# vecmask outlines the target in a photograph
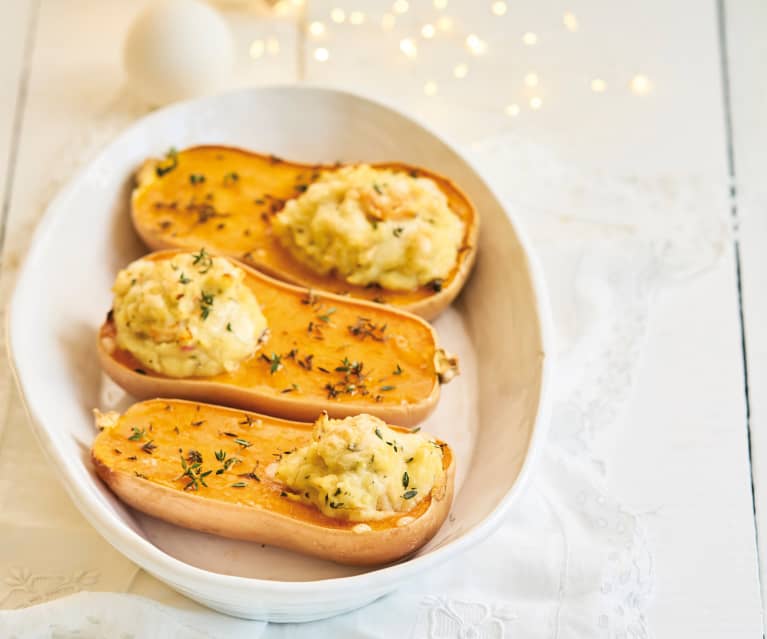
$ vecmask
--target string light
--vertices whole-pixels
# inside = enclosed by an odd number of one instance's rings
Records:
[[[598,93],[603,93],[607,89],[607,85],[605,81],[599,78],[596,78],[591,81],[591,88],[593,92]]]
[[[409,2],[406,0],[396,0],[392,6],[392,9],[395,14],[402,14],[406,13],[409,9]]]
[[[326,62],[329,58],[329,52],[325,47],[321,47],[314,50],[313,57],[319,62]]]
[[[494,15],[498,16],[502,16],[506,14],[508,8],[506,2],[499,0],[500,1],[493,2],[491,6],[491,10]]]
[[[325,24],[319,21],[314,21],[309,25],[308,29],[311,35],[317,37],[321,36],[325,34],[326,30]]]
[[[433,3],[434,7],[439,10],[443,10],[447,7],[448,1],[449,0],[434,0]]]
[[[453,21],[450,17],[446,16],[441,16],[437,22],[437,26],[440,31],[446,32],[450,32],[453,27]]]
[[[407,38],[400,41],[399,47],[403,54],[410,58],[415,58],[417,55],[417,46],[413,39]]]
[[[520,109],[519,105],[513,103],[505,106],[504,112],[510,117],[515,117],[519,115]]]
[[[344,10],[339,8],[335,8],[331,11],[330,15],[333,22],[340,24],[346,21],[346,14]]]
[[[537,34],[531,32],[527,32],[523,35],[522,40],[525,45],[532,46],[537,44],[538,38]]]
[[[280,43],[275,37],[271,37],[266,40],[266,51],[271,55],[277,55],[280,51]]]
[[[358,25],[362,24],[365,20],[365,14],[361,11],[354,11],[350,13],[349,19],[350,23],[354,25]]]
[[[540,109],[542,105],[542,99],[539,97],[534,97],[530,99],[529,104],[531,109],[536,110]]]
[[[466,46],[470,52],[474,55],[482,55],[486,52],[487,48],[487,44],[480,38],[475,34],[471,34],[465,39]]]
[[[389,13],[385,13],[382,17],[381,25],[384,30],[390,30],[394,28],[396,21],[395,16]]]
[[[633,93],[637,95],[644,95],[648,94],[651,90],[652,86],[650,81],[648,77],[641,74],[639,74],[633,77],[630,83],[630,87]]]
[[[433,38],[435,36],[436,32],[434,25],[430,24],[425,24],[421,30],[421,34],[424,38],[429,39]]]
[[[259,39],[252,42],[249,49],[249,53],[250,57],[254,59],[258,59],[262,57],[264,53],[265,49],[265,45],[264,41]]]
[[[578,31],[579,27],[578,19],[574,14],[570,12],[563,13],[563,24],[569,31],[574,32]]]
[[[462,63],[455,66],[453,70],[453,74],[455,78],[460,79],[465,78],[468,74],[469,69],[467,64]]]
[[[424,86],[424,93],[428,96],[432,96],[436,95],[438,91],[438,87],[436,83],[432,81],[428,81]]]
[[[539,76],[535,73],[528,73],[524,78],[524,82],[526,86],[530,87],[534,87],[538,86],[539,82]]]

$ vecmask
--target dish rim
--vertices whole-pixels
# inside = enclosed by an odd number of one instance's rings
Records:
[[[301,84],[271,84],[227,91],[171,104],[139,118],[106,143],[88,162],[75,173],[49,203],[35,229],[14,284],[5,324],[7,352],[11,370],[34,434],[60,478],[69,497],[97,532],[122,554],[152,573],[160,574],[171,583],[187,585],[203,580],[214,586],[243,591],[267,591],[298,594],[313,592],[320,586],[327,595],[345,591],[364,581],[368,589],[383,589],[437,563],[448,559],[486,538],[499,527],[501,520],[527,484],[547,431],[551,407],[553,328],[549,299],[541,265],[522,226],[470,157],[463,153],[450,137],[436,131],[418,116],[406,113],[386,100],[356,92],[311,83]],[[461,159],[500,204],[519,242],[530,276],[533,299],[537,312],[542,350],[540,391],[531,437],[522,467],[513,485],[486,516],[465,533],[426,554],[354,575],[306,581],[273,580],[213,572],[187,563],[165,552],[124,525],[116,525],[94,497],[77,486],[68,464],[61,464],[53,440],[38,413],[31,404],[29,384],[22,382],[23,365],[16,357],[14,335],[20,332],[23,319],[19,310],[19,292],[30,275],[31,264],[39,262],[41,246],[48,242],[54,223],[88,171],[105,157],[113,146],[142,127],[147,120],[166,116],[170,112],[215,102],[223,98],[240,94],[271,92],[335,94],[348,99],[366,102],[390,112],[422,129]]]

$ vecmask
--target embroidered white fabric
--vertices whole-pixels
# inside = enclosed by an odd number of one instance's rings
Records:
[[[688,176],[623,177],[578,169],[557,159],[550,150],[511,135],[476,143],[469,152],[490,181],[524,223],[542,259],[551,294],[559,347],[552,428],[528,489],[497,532],[465,554],[420,576],[398,591],[355,613],[305,625],[273,625],[235,620],[207,611],[152,582],[97,537],[63,498],[55,482],[36,482],[46,494],[25,502],[20,496],[5,498],[23,477],[50,476],[40,455],[24,433],[6,437],[0,456],[0,502],[10,504],[12,513],[0,513],[0,522],[19,541],[12,556],[0,549],[0,607],[17,609],[0,613],[0,635],[10,637],[122,637],[406,637],[414,639],[481,639],[559,637],[647,638],[645,606],[653,587],[653,564],[640,519],[605,490],[605,464],[597,457],[598,440],[618,427],[641,351],[654,294],[678,279],[691,277],[714,263],[728,239],[725,219],[726,185]],[[92,150],[123,125],[119,120],[81,145]],[[68,593],[89,590],[111,590],[114,594],[84,592],[40,605],[24,608]],[[117,592],[149,593],[166,605],[147,598]],[[10,413],[20,415],[16,399]]]

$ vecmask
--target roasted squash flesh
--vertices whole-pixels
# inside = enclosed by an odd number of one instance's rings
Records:
[[[138,173],[132,200],[132,216],[134,225],[143,240],[153,249],[173,248],[198,249],[203,246],[212,253],[230,256],[279,279],[308,287],[401,306],[427,317],[435,315],[458,293],[474,260],[478,225],[477,214],[468,198],[449,180],[426,170],[396,163],[376,164],[375,168],[386,168],[431,178],[447,197],[450,209],[464,222],[464,236],[455,265],[449,276],[438,282],[410,291],[388,291],[375,286],[367,287],[352,285],[339,278],[317,274],[297,261],[277,240],[272,228],[272,219],[283,207],[287,200],[298,196],[325,171],[333,171],[334,166],[300,164],[229,147],[201,146],[177,152],[171,160],[148,160]],[[438,305],[427,302],[434,296],[443,300]]]
[[[254,293],[268,324],[269,335],[258,351],[235,370],[214,376],[179,379],[167,378],[145,367],[130,353],[116,346],[114,321],[109,317],[100,330],[100,352],[110,375],[116,366],[139,387],[127,389],[141,397],[170,393],[180,397],[231,404],[293,418],[312,419],[324,408],[334,417],[365,412],[387,419],[401,416],[400,424],[409,425],[424,418],[434,406],[439,390],[439,380],[448,378],[452,364],[445,364],[443,352],[438,348],[432,328],[421,319],[386,306],[355,301],[346,298],[315,293],[282,283],[245,268],[247,285]],[[243,397],[217,396],[215,391],[229,387],[243,391]],[[176,251],[154,253],[150,259],[171,259]]]
[[[93,444],[91,454],[97,473],[123,500],[140,510],[183,526],[221,535],[277,545],[349,563],[372,563],[387,561],[412,551],[434,534],[446,515],[452,495],[453,458],[451,450],[443,444],[444,478],[426,498],[409,511],[365,523],[327,517],[315,507],[289,498],[284,485],[274,479],[276,461],[310,442],[313,424],[288,421],[223,407],[176,400],[156,399],[135,404],[123,415],[97,413],[96,422],[101,429]],[[385,534],[392,547],[370,548],[370,536]]]

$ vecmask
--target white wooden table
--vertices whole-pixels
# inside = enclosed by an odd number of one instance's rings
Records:
[[[241,49],[236,85],[305,80],[332,84],[386,97],[423,116],[458,141],[468,143],[511,129],[538,137],[577,164],[639,174],[699,174],[734,184],[728,212],[737,231],[723,258],[704,275],[675,288],[658,302],[625,426],[605,452],[612,492],[644,516],[655,558],[656,592],[648,614],[650,627],[657,637],[763,637],[765,560],[767,545],[767,252],[767,181],[763,176],[767,143],[767,5],[761,0],[607,2],[603,0],[510,2],[505,16],[493,15],[489,0],[452,0],[441,14],[427,0],[414,0],[391,31],[381,29],[380,16],[390,4],[373,0],[313,0],[303,25],[320,19],[330,32],[325,37],[301,36],[301,26],[288,17],[275,20],[257,12],[235,24]],[[2,289],[6,298],[32,227],[46,201],[51,175],[60,175],[63,147],[77,143],[92,117],[105,112],[122,87],[119,43],[141,3],[128,0],[14,0],[4,3],[0,34],[0,173]],[[1,446],[28,439],[30,457],[0,469],[1,482],[51,481],[51,470],[41,467],[17,397],[6,374],[2,390]],[[427,42],[418,32],[427,20],[438,26],[439,14],[454,18],[452,37]],[[488,42],[488,55],[480,60],[454,44],[472,32]],[[49,514],[71,523],[80,519],[62,492],[56,503],[46,504]],[[409,36],[420,45],[417,61],[399,53],[399,40]],[[140,575],[132,587],[139,592],[160,592],[149,576]],[[334,6],[346,9],[347,22],[336,25],[329,16]],[[366,12],[362,25],[348,24],[352,9]],[[329,50],[327,62],[314,59],[318,46]],[[536,34],[536,44],[524,44],[527,31]],[[35,491],[19,488],[31,504]]]

